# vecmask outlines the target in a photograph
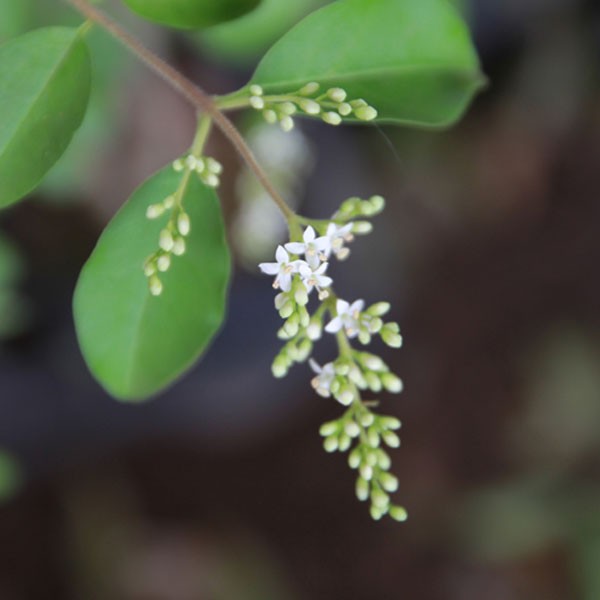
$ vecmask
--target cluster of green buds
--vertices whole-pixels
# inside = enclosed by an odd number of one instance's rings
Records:
[[[220,176],[223,170],[221,163],[211,157],[196,157],[191,154],[186,157],[177,159],[173,163],[173,167],[176,172],[181,172],[187,169],[196,173],[204,184],[213,188],[217,188],[220,184]]]
[[[324,93],[320,93],[320,84],[316,82],[310,82],[298,90],[285,94],[267,95],[260,85],[251,85],[249,89],[250,96],[248,101],[251,107],[262,112],[264,119],[269,123],[273,124],[278,122],[284,131],[290,131],[294,126],[293,115],[302,114],[320,118],[323,122],[335,126],[341,124],[343,119],[350,117],[363,121],[373,121],[378,114],[376,109],[368,104],[364,99],[349,99],[346,91],[338,86],[327,89]]]
[[[284,377],[295,363],[308,361],[314,373],[310,384],[320,396],[334,399],[348,409],[340,419],[324,425],[321,432],[325,437],[325,449],[330,452],[351,450],[350,465],[359,470],[357,493],[361,500],[371,499],[371,514],[376,520],[387,514],[399,521],[406,520],[406,510],[393,504],[388,496],[397,489],[397,479],[389,473],[390,458],[380,446],[399,447],[399,439],[394,430],[401,426],[396,418],[375,415],[369,407],[377,404],[377,400],[363,400],[363,394],[401,393],[403,384],[379,356],[354,348],[351,342],[356,338],[361,345],[368,345],[374,336],[379,336],[384,343],[396,349],[403,344],[399,328],[396,322],[385,322],[383,318],[390,310],[390,303],[378,302],[366,307],[365,302],[359,299],[351,303],[337,297],[332,288],[333,279],[325,273],[332,257],[342,260],[349,256],[347,244],[353,241],[355,234],[367,234],[373,229],[369,219],[382,211],[386,202],[380,195],[365,200],[355,197],[347,199],[329,221],[300,219],[307,227],[288,243],[276,249],[276,262],[258,265],[264,273],[275,276],[273,287],[280,290],[275,299],[275,306],[284,322],[277,335],[286,342],[273,361],[272,370],[275,377]],[[325,334],[335,335],[339,352],[338,357],[322,366],[311,358],[314,343]],[[313,289],[317,291],[318,305],[311,315],[309,304]]]
[[[146,212],[147,218],[152,220],[157,219],[168,212],[169,218],[167,223],[160,233],[159,238],[159,249],[146,259],[144,266],[144,272],[148,280],[150,293],[155,296],[159,296],[163,290],[163,284],[159,275],[168,271],[171,265],[173,256],[182,256],[186,250],[186,244],[185,239],[191,231],[191,222],[189,216],[184,210],[180,203],[176,202],[176,194],[169,196],[160,203],[150,205]]]
[[[143,270],[147,278],[150,293],[154,296],[160,296],[163,291],[163,283],[159,275],[166,272],[170,269],[173,257],[183,255],[186,250],[186,238],[191,232],[191,220],[184,208],[182,200],[185,178],[183,178],[179,189],[159,203],[149,205],[146,211],[146,217],[152,221],[168,215],[167,223],[160,232],[159,236],[158,249],[144,261]],[[177,172],[195,173],[205,185],[215,188],[220,184],[220,175],[223,169],[221,164],[212,157],[198,157],[191,154],[173,161],[172,168]]]
[[[397,448],[401,445],[396,431],[402,426],[397,418],[389,416],[375,415],[365,403],[354,403],[339,419],[325,423],[320,427],[320,433],[324,438],[324,447],[327,452],[346,452],[354,445],[348,456],[348,465],[358,471],[355,489],[357,498],[361,501],[370,500],[370,513],[373,519],[378,520],[387,514],[395,520],[404,522],[407,518],[407,512],[403,507],[392,503],[390,495],[398,490],[398,479],[390,472],[391,464],[390,456],[382,446]]]

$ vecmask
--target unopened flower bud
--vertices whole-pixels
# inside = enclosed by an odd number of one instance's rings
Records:
[[[369,485],[368,481],[361,477],[358,477],[356,483],[356,495],[359,501],[364,501],[368,499],[369,495]]]
[[[330,453],[335,452],[338,448],[339,447],[338,438],[334,435],[333,435],[326,438],[323,444],[323,446],[326,452]]]
[[[159,204],[153,204],[149,206],[146,211],[146,217],[151,220],[155,219],[159,217],[163,214],[165,209],[163,203]]]
[[[297,113],[297,108],[295,104],[291,102],[284,102],[279,106],[279,110],[282,115],[292,116]]]
[[[287,375],[288,369],[287,362],[283,356],[278,355],[273,362],[271,369],[272,373],[275,378],[281,378]]]
[[[374,506],[380,509],[385,509],[389,506],[390,500],[388,494],[376,488],[371,492],[371,500]]]
[[[160,280],[156,275],[152,275],[149,280],[149,287],[150,293],[154,296],[158,296],[162,294],[163,288],[162,282]]]
[[[398,479],[393,475],[389,473],[380,473],[379,480],[382,486],[386,492],[393,493],[397,491],[399,486]]]
[[[167,252],[173,251],[174,243],[173,237],[171,233],[168,229],[163,229],[160,234],[159,241],[159,246]]]
[[[354,421],[350,421],[345,424],[344,429],[347,434],[348,435],[352,438],[358,437],[360,433],[360,428]]]
[[[379,115],[376,109],[370,106],[358,107],[354,112],[357,118],[364,121],[371,121],[375,119]]]
[[[384,315],[389,311],[391,307],[388,302],[379,302],[372,305],[368,308],[366,312],[370,315],[375,317],[379,317]]]
[[[332,88],[327,91],[328,97],[335,102],[339,103],[344,102],[347,96],[346,91],[341,88]]]
[[[319,90],[320,85],[316,82],[310,82],[301,88],[298,93],[300,95],[307,96],[311,95],[315,93]]]
[[[294,127],[294,123],[293,119],[289,116],[285,116],[280,120],[280,125],[283,131],[287,132],[291,131]]]
[[[389,510],[389,515],[395,520],[399,522],[403,522],[407,520],[408,516],[406,509],[400,506],[391,506]]]
[[[400,445],[400,439],[397,434],[392,431],[387,431],[382,433],[382,437],[387,446],[391,448],[398,448]]]
[[[256,96],[262,96],[264,92],[263,89],[260,85],[254,84],[250,86],[249,90],[251,95]]]
[[[336,126],[340,124],[342,120],[341,116],[337,113],[330,111],[331,112],[326,112],[322,114],[322,119],[325,123]]]
[[[400,393],[403,388],[403,384],[401,380],[394,374],[390,372],[381,374],[381,380],[383,385],[388,392],[393,393]]]
[[[321,338],[322,334],[322,322],[317,318],[313,318],[309,323],[306,333],[310,340],[315,341]]]
[[[186,248],[186,244],[183,238],[179,238],[174,241],[172,252],[177,256],[181,256],[185,254]]]
[[[321,436],[326,437],[330,436],[338,431],[339,425],[337,421],[331,421],[325,423],[320,427],[319,432]]]
[[[157,261],[157,266],[158,270],[162,272],[166,272],[170,268],[171,260],[169,255],[165,254],[160,256]]]
[[[306,113],[310,115],[316,115],[321,112],[321,108],[318,102],[310,99],[302,99],[298,101],[298,103],[301,109]]]
[[[373,229],[373,225],[367,221],[357,221],[353,223],[352,232],[358,235],[365,235],[371,233]]]
[[[270,109],[268,109],[263,111],[263,116],[266,122],[270,124],[274,124],[276,123],[278,119],[277,114],[274,110]]]
[[[348,459],[348,463],[351,469],[356,469],[360,466],[361,462],[361,456],[360,451],[357,447],[349,454]]]
[[[258,110],[262,110],[265,106],[265,102],[263,98],[259,96],[251,96],[249,99],[249,103],[251,107]]]
[[[189,216],[185,213],[181,213],[178,217],[177,223],[177,227],[179,232],[182,236],[186,236],[190,233],[191,225]]]
[[[351,105],[345,102],[342,102],[338,107],[338,111],[341,116],[348,116],[352,113],[352,109]]]

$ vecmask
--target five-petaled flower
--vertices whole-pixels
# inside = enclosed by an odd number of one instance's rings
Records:
[[[336,333],[344,328],[348,337],[352,338],[358,335],[360,328],[360,324],[361,312],[364,308],[365,304],[363,300],[357,300],[351,304],[344,300],[338,299],[336,303],[336,308],[337,316],[326,325],[325,330],[329,333]]]
[[[299,255],[304,254],[307,262],[313,270],[317,269],[322,261],[325,261],[331,252],[331,239],[327,236],[317,237],[315,231],[312,226],[308,226],[304,232],[303,237],[303,242],[290,242],[285,245],[286,250],[293,254]]]
[[[320,265],[316,270],[312,270],[308,264],[306,263],[299,265],[299,273],[308,293],[310,293],[314,287],[316,288],[319,294],[319,299],[323,300],[329,295],[324,288],[330,287],[334,280],[325,274],[325,272],[329,264],[325,262]]]
[[[321,367],[313,358],[309,359],[309,363],[312,369],[317,375],[311,380],[311,384],[317,393],[323,397],[331,397],[331,387],[336,375],[333,363],[328,363]]]
[[[293,275],[298,272],[301,265],[306,264],[304,261],[291,261],[288,253],[281,244],[276,251],[276,262],[270,263],[260,263],[259,266],[262,272],[268,275],[276,275],[273,285],[274,288],[279,288],[285,292],[289,292],[291,288]]]

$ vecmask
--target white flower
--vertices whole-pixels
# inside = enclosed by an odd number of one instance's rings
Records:
[[[364,300],[357,300],[351,304],[338,298],[336,305],[337,316],[326,325],[325,330],[329,333],[336,333],[344,328],[348,337],[352,338],[358,335],[360,327],[360,314],[365,305]]]
[[[262,272],[268,275],[276,275],[273,285],[274,288],[281,288],[282,291],[289,292],[291,288],[293,274],[297,273],[300,267],[307,264],[303,261],[290,261],[290,257],[284,248],[280,244],[276,251],[276,262],[270,263],[261,263],[258,265]]]
[[[351,242],[354,238],[352,232],[353,224],[351,223],[341,226],[334,223],[329,223],[326,233],[326,236],[329,240],[330,248],[329,252],[333,252],[338,259],[342,260],[347,257],[349,253],[349,249],[343,246],[347,242]]]
[[[333,363],[327,363],[322,367],[315,361],[312,358],[308,360],[312,369],[317,375],[311,381],[312,386],[318,394],[324,397],[331,397],[331,386],[336,376]]]
[[[328,296],[328,292],[324,294],[324,288],[330,287],[333,282],[331,277],[324,275],[329,263],[322,263],[316,270],[312,270],[308,264],[305,263],[299,266],[299,273],[308,293],[310,293],[314,287],[319,293],[320,300]]]
[[[315,231],[311,225],[304,231],[303,238],[304,242],[291,242],[286,244],[285,247],[290,253],[299,255],[304,254],[307,262],[313,270],[317,269],[321,261],[326,259],[329,255],[331,251],[331,243],[328,236],[316,237]]]

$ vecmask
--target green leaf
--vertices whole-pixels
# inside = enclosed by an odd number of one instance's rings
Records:
[[[91,73],[89,54],[78,30],[69,28],[45,28],[28,33],[0,46],[0,208],[12,204],[33,190],[66,149],[84,116],[90,92]]]
[[[21,467],[15,458],[4,450],[0,450],[0,502],[4,502],[12,498],[19,490],[23,481],[23,476]]]
[[[277,39],[308,14],[328,2],[330,0],[295,0],[291,2],[279,0],[262,0],[261,4],[252,12],[234,21],[224,23],[201,32],[198,37],[202,50],[213,55],[218,59],[245,66],[254,65]]]
[[[259,4],[260,0],[124,0],[130,9],[146,19],[165,25],[186,29],[196,29],[235,19],[251,11]]]
[[[268,93],[283,93],[295,91],[308,82],[317,81],[325,90],[329,87],[343,87],[353,99],[363,98],[378,110],[378,121],[396,122],[433,127],[448,125],[458,119],[484,81],[479,69],[479,63],[466,26],[454,8],[445,0],[340,0],[311,14],[292,29],[271,48],[259,65],[250,83],[262,85]]]
[[[93,374],[113,396],[125,400],[142,399],[163,389],[192,365],[206,348],[223,321],[230,270],[230,260],[218,198],[213,190],[203,185],[195,176],[191,177],[183,197],[185,208],[191,219],[192,229],[187,241],[187,252],[182,256],[174,257],[169,271],[160,275],[165,288],[159,297],[151,296],[143,269],[144,260],[157,249],[160,231],[166,219],[148,220],[145,215],[147,207],[174,193],[183,177],[168,167],[147,180],[121,209],[107,227],[81,273],[74,296],[74,315],[78,337],[83,354]]]

